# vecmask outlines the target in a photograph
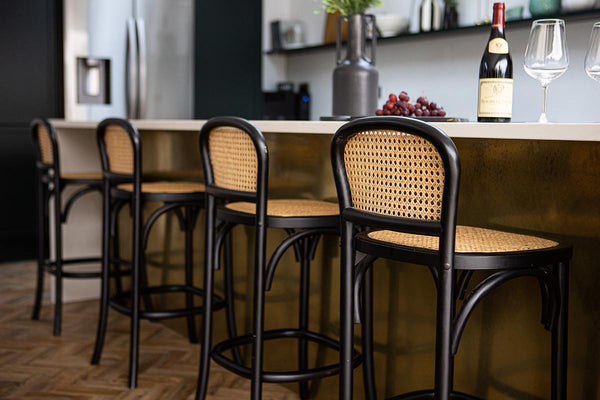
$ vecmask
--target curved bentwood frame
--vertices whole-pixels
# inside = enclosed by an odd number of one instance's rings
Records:
[[[566,399],[568,264],[572,251],[570,246],[562,244],[549,249],[504,253],[454,253],[460,171],[460,163],[456,147],[450,138],[438,128],[421,121],[400,117],[368,117],[347,123],[336,132],[331,145],[331,158],[340,206],[342,243],[341,258],[341,336],[342,348],[341,359],[340,399],[352,399],[352,368],[349,361],[353,348],[353,311],[359,308],[357,293],[361,278],[365,277],[363,335],[364,375],[367,398],[375,399],[375,389],[372,352],[372,320],[369,297],[372,293],[370,277],[367,272],[375,259],[379,257],[426,265],[431,269],[437,288],[435,367],[435,390],[415,392],[401,396],[405,399],[432,398],[438,399],[473,399],[474,397],[452,391],[453,358],[465,324],[475,305],[491,290],[510,280],[525,276],[538,278],[543,301],[542,322],[547,330],[552,330],[552,399]],[[354,135],[375,130],[402,132],[424,138],[436,148],[444,166],[444,183],[440,221],[434,221],[388,216],[367,212],[354,208],[345,167],[344,156],[346,144]],[[439,251],[429,251],[403,247],[370,240],[365,233],[355,234],[358,228],[369,227],[439,237]],[[455,315],[456,299],[464,297],[466,287],[473,271],[478,269],[499,270],[481,282],[467,297]],[[366,255],[355,265],[355,254],[357,250]],[[455,283],[455,274],[458,269],[464,270]],[[360,313],[356,310],[354,318],[358,320]]]
[[[204,315],[203,342],[196,399],[203,399],[206,393],[210,358],[223,367],[241,376],[251,379],[251,399],[256,400],[261,398],[262,382],[298,382],[300,387],[300,398],[309,398],[316,390],[318,381],[309,388],[309,381],[339,374],[339,362],[322,365],[322,359],[318,354],[316,367],[308,368],[308,343],[313,342],[339,352],[339,342],[322,334],[309,330],[309,304],[310,262],[314,257],[320,236],[324,234],[339,235],[339,215],[291,216],[266,216],[268,164],[268,152],[263,134],[250,123],[242,119],[231,117],[211,119],[200,131],[200,145],[205,173],[207,204],[205,288],[210,294],[213,284],[211,265],[217,270],[219,264],[218,255],[224,239],[234,225],[256,226],[253,310],[253,329],[251,334],[236,336],[234,322],[228,322],[230,339],[211,346],[211,316],[207,309]],[[257,157],[256,191],[244,191],[224,189],[215,184],[209,143],[211,132],[220,127],[237,128],[250,139]],[[286,328],[264,331],[264,307],[266,291],[270,290],[276,267],[282,256],[291,246],[300,265],[300,271],[298,328]],[[282,338],[298,339],[298,369],[291,371],[263,371],[263,341]],[[288,235],[278,246],[266,263],[266,227],[284,229]],[[244,200],[256,203],[255,213],[244,213],[221,207],[225,202]],[[253,359],[251,369],[244,365],[239,354],[239,345],[251,344],[253,348]],[[352,352],[352,366],[356,367],[362,362],[359,352]],[[231,281],[231,266],[226,263],[225,272],[225,282]],[[224,356],[230,349],[233,354],[233,359]],[[229,312],[228,320],[234,321],[233,312]],[[215,227],[217,219],[220,225]]]
[[[134,126],[124,120],[116,118],[109,118],[100,122],[97,128],[97,142],[100,154],[103,177],[103,226],[102,249],[102,272],[100,314],[98,322],[96,342],[91,364],[98,364],[101,356],[106,331],[109,302],[109,278],[110,246],[112,203],[111,189],[118,183],[133,182],[133,192],[131,208],[131,215],[133,220],[132,239],[133,244],[140,243],[141,219],[141,144],[138,131]],[[132,388],[136,386],[137,382],[138,348],[139,338],[139,294],[140,272],[139,268],[141,252],[140,246],[133,245],[131,265],[132,286],[129,374],[129,384]],[[112,125],[121,128],[128,134],[133,150],[133,162],[131,174],[116,173],[111,171],[105,141],[106,130]]]
[[[198,384],[197,399],[205,399],[208,380],[212,342],[212,314],[209,307],[212,301],[213,291],[213,270],[215,253],[216,209],[217,201],[225,200],[230,201],[247,201],[256,203],[256,221],[254,263],[254,289],[253,300],[254,308],[253,324],[254,339],[252,349],[252,399],[260,398],[262,386],[261,378],[263,343],[264,317],[264,302],[259,301],[259,296],[263,296],[265,288],[266,218],[267,191],[268,185],[268,158],[266,141],[261,132],[251,123],[243,119],[235,117],[219,117],[207,121],[200,131],[199,142],[204,171],[206,197],[205,202],[206,209],[205,230],[205,265],[204,286],[205,296],[203,304],[201,351]],[[209,149],[209,137],[213,129],[227,126],[239,129],[248,135],[252,142],[256,151],[257,163],[257,173],[256,192],[249,192],[227,189],[217,186],[215,183]]]
[[[129,385],[133,389],[137,384],[139,345],[139,318],[157,319],[187,317],[188,336],[191,342],[197,342],[194,315],[201,312],[202,308],[193,304],[193,295],[203,296],[204,291],[193,286],[193,232],[199,210],[203,206],[204,193],[193,194],[187,193],[141,193],[142,177],[142,159],[140,135],[136,128],[126,120],[111,118],[101,122],[97,129],[97,138],[103,173],[103,202],[102,277],[100,311],[95,349],[92,359],[92,364],[99,363],[103,346],[107,323],[108,305],[131,317],[130,346]],[[143,252],[146,246],[151,227],[158,218],[169,211],[173,211],[179,219],[181,230],[185,232],[185,285],[148,286]],[[109,299],[109,264],[127,263],[119,258],[116,235],[119,209],[130,203],[133,225],[132,233],[131,292],[120,292],[117,280],[117,295]],[[128,136],[131,143],[133,156],[131,173],[114,172],[111,168],[105,140],[106,130],[111,126],[121,128]],[[150,293],[184,292],[186,296],[186,308],[167,310],[153,310]],[[157,201],[166,203],[154,211],[146,220],[142,220],[142,211],[143,201]],[[121,191],[114,187],[121,183],[133,183],[133,192]],[[213,304],[213,311],[224,307],[224,301],[217,297]],[[146,310],[140,310],[140,294],[145,302]],[[129,294],[131,298],[131,306],[127,305],[123,302]],[[113,257],[108,254],[111,248],[111,234],[115,237],[112,242]],[[185,209],[185,215],[180,209]]]
[[[340,208],[342,245],[341,256],[341,333],[342,349],[341,356],[340,399],[352,398],[352,369],[350,363],[353,339],[353,306],[354,267],[355,253],[353,247],[355,225],[361,225],[440,237],[439,258],[438,293],[438,319],[441,314],[447,317],[437,325],[436,356],[441,362],[436,362],[436,387],[448,385],[448,382],[437,382],[441,375],[437,368],[449,368],[450,362],[449,352],[443,350],[450,347],[449,337],[439,333],[450,332],[453,301],[453,260],[455,236],[456,216],[460,176],[460,164],[456,148],[451,139],[437,128],[417,120],[400,118],[375,117],[360,119],[346,124],[338,130],[333,139],[331,147],[331,157]],[[350,138],[360,132],[364,132],[369,130],[387,130],[403,132],[421,137],[429,141],[437,150],[442,160],[445,174],[440,221],[427,221],[398,217],[392,217],[376,215],[353,208],[351,194],[344,163],[345,146]]]
[[[55,276],[55,303],[53,335],[60,335],[62,322],[62,278],[99,278],[101,272],[63,271],[63,265],[68,264],[96,263],[101,259],[96,257],[63,258],[62,249],[62,224],[66,222],[70,211],[76,200],[88,193],[102,190],[100,183],[97,179],[83,178],[65,179],[61,177],[59,152],[55,128],[45,118],[34,118],[30,124],[34,147],[36,166],[36,177],[38,257],[37,283],[32,318],[38,321],[42,303],[44,271],[47,271]],[[49,240],[49,200],[54,196],[53,212],[54,224],[54,260],[50,259],[48,252]],[[52,151],[52,160],[44,160],[40,144],[39,133],[40,126],[46,130]],[[62,192],[67,184],[82,185],[66,199],[63,206]]]

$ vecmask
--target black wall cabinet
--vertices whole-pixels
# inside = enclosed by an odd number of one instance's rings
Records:
[[[215,116],[232,115],[252,119],[260,119],[262,115],[261,52],[261,15],[262,4],[261,0],[232,0],[210,1],[198,0],[196,4],[196,66],[195,89],[195,117],[203,119]]]
[[[0,4],[0,74],[0,181],[3,189],[0,198],[0,261],[36,258],[35,231],[35,203],[34,158],[29,126],[31,119],[37,116],[52,117],[63,117],[62,72],[62,10],[61,1],[51,0],[0,1]]]

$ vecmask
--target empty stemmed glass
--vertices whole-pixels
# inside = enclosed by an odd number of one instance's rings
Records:
[[[525,54],[524,67],[527,74],[540,81],[544,92],[544,96],[543,111],[539,118],[538,122],[548,122],[546,114],[547,96],[547,89],[550,82],[560,76],[567,70],[569,63],[569,58],[566,44],[565,25],[563,20],[557,19],[534,20],[531,30]]]
[[[600,22],[594,24],[590,37],[587,52],[585,58],[585,70],[588,76],[596,81],[600,81]]]

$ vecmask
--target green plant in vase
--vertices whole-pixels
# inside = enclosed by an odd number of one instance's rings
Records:
[[[364,14],[367,9],[370,8],[380,6],[383,2],[380,0],[322,0],[322,9],[329,13],[333,14],[338,12],[343,15],[348,16],[358,14]]]

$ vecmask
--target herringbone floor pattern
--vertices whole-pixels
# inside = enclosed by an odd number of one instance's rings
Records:
[[[59,337],[52,337],[52,307],[46,297],[40,321],[30,320],[34,289],[35,266],[33,262],[0,264],[0,399],[68,399],[89,400],[112,399],[143,400],[192,399],[195,391],[198,368],[199,346],[190,344],[187,339],[161,324],[142,321],[141,328],[140,368],[138,388],[131,390],[127,388],[129,318],[111,311],[103,357],[99,366],[92,366],[89,362],[94,344],[98,306],[97,300],[64,305],[63,334]],[[249,398],[249,382],[232,374],[213,364],[210,377],[209,400],[237,400]],[[296,394],[279,385],[265,384],[263,399],[298,399]]]

